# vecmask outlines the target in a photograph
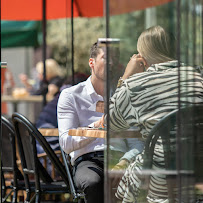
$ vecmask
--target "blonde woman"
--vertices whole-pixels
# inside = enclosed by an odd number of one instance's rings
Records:
[[[144,141],[155,124],[163,118],[167,114],[178,108],[178,83],[180,82],[183,87],[181,90],[181,106],[198,104],[202,104],[203,100],[203,80],[200,73],[193,67],[185,66],[181,63],[181,67],[178,67],[178,61],[175,60],[175,43],[174,38],[170,35],[160,26],[154,26],[144,31],[139,37],[137,45],[138,54],[134,54],[131,58],[127,66],[124,74],[120,79],[114,95],[110,100],[109,112],[110,114],[110,129],[114,131],[118,131],[129,128],[133,126],[139,127]],[[116,196],[124,203],[136,203],[142,183],[141,178],[143,176],[142,171],[143,157],[143,153],[136,157],[127,169],[118,186]],[[163,203],[169,202],[168,195],[168,190],[165,177],[164,175],[156,174],[152,174],[150,181],[150,185],[147,196],[147,202],[154,203],[156,202]],[[159,138],[155,146],[152,168],[159,170],[165,170],[163,148],[161,138]],[[181,75],[181,83],[178,79],[178,74],[179,70]],[[99,124],[103,122],[103,118],[97,123]]]
[[[49,96],[53,96],[57,94],[55,93],[58,93],[64,81],[63,76],[62,78],[63,73],[58,63],[53,59],[47,59],[45,63],[46,63],[46,76],[47,84],[44,84],[43,81],[43,74],[44,70],[43,66],[44,66],[42,61],[38,62],[36,66],[36,70],[38,75],[37,77],[39,78],[40,82],[40,86],[37,90],[33,89],[32,85],[29,84],[29,81],[26,75],[25,74],[21,74],[20,77],[21,81],[29,91],[31,94],[36,95],[40,95],[45,93],[46,92]]]

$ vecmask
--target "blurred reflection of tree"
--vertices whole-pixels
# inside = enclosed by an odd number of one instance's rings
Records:
[[[144,11],[136,11],[136,12],[125,14],[114,16],[111,17],[110,24],[110,36],[113,38],[119,38],[121,39],[120,48],[120,63],[126,66],[129,60],[129,56],[133,55],[132,54],[137,52],[137,41],[138,37],[140,34],[145,28]]]
[[[145,10],[114,16],[110,16],[109,32],[111,38],[121,38],[120,49],[120,63],[125,66],[129,60],[129,56],[137,52],[137,39],[140,34],[146,27],[145,16]],[[89,74],[89,67],[86,61],[89,56],[88,49],[89,51],[89,45],[94,43],[99,38],[106,37],[105,18],[74,18],[74,58],[75,71]],[[198,28],[202,22],[200,13],[196,12],[196,16],[195,25],[193,21],[194,17],[194,11],[195,7],[190,5],[186,0],[183,1],[184,9],[182,9],[181,14],[183,21],[181,21],[181,60],[190,64],[201,64],[202,36],[201,29]],[[47,38],[47,44],[53,48],[53,58],[57,60],[61,66],[66,67],[66,56],[68,61],[68,74],[71,75],[71,19],[61,19],[59,20],[54,20],[48,21]],[[177,23],[176,12],[176,1],[170,3],[161,5],[156,7],[156,12],[157,24],[164,27],[165,29],[169,30],[176,35],[176,27]],[[196,32],[193,30],[196,23]],[[195,49],[196,56],[194,59],[194,50]]]
[[[75,57],[74,63],[74,67],[76,72],[82,72],[87,74],[91,73],[87,62],[87,60],[89,57],[89,46],[94,43],[97,39],[101,37],[105,37],[104,20],[103,18],[74,18],[74,59]],[[48,21],[47,40],[47,44],[53,47],[53,58],[57,60],[61,66],[65,67],[66,63],[66,55],[67,53],[68,65],[69,69],[67,74],[71,74],[71,23],[70,19],[62,19],[56,20]],[[65,27],[67,22],[67,28]]]

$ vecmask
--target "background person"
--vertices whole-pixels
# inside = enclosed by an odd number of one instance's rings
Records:
[[[32,95],[42,95],[45,93],[49,94],[48,95],[53,97],[54,95],[58,93],[64,81],[64,76],[63,78],[64,73],[57,62],[53,59],[46,59],[46,77],[47,83],[46,85],[43,81],[43,74],[44,70],[43,66],[44,66],[42,61],[38,62],[36,65],[37,76],[39,80],[39,85],[37,89],[35,89],[33,85],[29,83],[29,80],[26,74],[20,74],[19,77],[21,81],[30,93]]]
[[[10,95],[12,94],[12,91],[15,86],[15,82],[14,81],[12,72],[8,69],[10,68],[1,68],[1,94]],[[6,102],[1,102],[1,114],[6,116],[8,112],[7,106]]]

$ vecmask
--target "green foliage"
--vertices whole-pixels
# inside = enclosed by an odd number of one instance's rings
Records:
[[[81,72],[89,74],[90,70],[88,63],[89,57],[89,51],[92,44],[97,41],[98,37],[105,37],[104,26],[104,18],[75,18],[74,21],[74,67],[75,71]],[[62,67],[66,67],[66,60],[67,62],[67,73],[70,74],[72,65],[71,58],[72,57],[71,52],[72,48],[71,33],[71,19],[61,19],[59,20],[53,20],[48,22],[47,39],[47,44],[53,47],[53,56],[59,63]]]
[[[137,53],[137,40],[139,36],[144,29],[145,24],[144,23],[144,11],[137,11],[135,12],[129,13],[115,16],[111,16],[110,21],[110,37],[115,38],[119,38],[121,39],[120,48],[120,63],[124,65],[125,67],[128,62],[130,57],[135,53]]]

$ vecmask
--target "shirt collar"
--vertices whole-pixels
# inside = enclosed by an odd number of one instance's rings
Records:
[[[86,81],[86,86],[87,92],[92,98],[94,102],[101,101],[103,101],[103,97],[101,95],[97,94],[92,84],[91,79],[91,75]]]
[[[93,86],[91,82],[91,75],[86,81],[86,85],[87,93],[90,95],[95,93],[96,95],[97,93],[95,91]]]
[[[172,61],[170,61],[157,64],[154,64],[146,70],[149,72],[156,71],[165,71],[172,68],[177,68],[179,65],[178,61],[176,60]],[[180,66],[184,66],[184,64],[182,63],[180,63]]]

